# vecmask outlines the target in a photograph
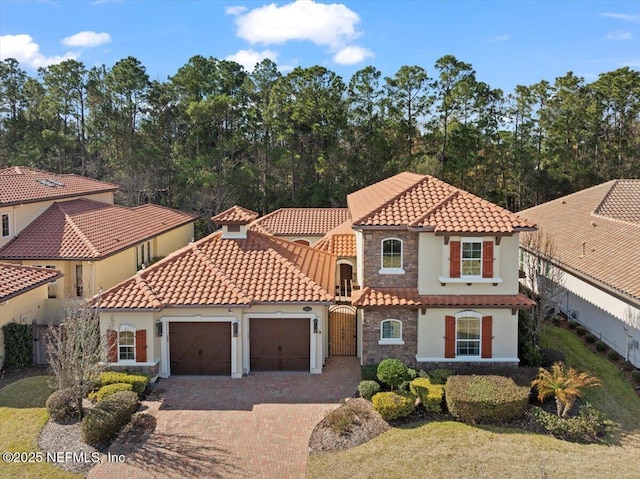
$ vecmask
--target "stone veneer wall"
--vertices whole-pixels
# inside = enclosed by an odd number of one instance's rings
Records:
[[[394,287],[417,288],[418,284],[418,233],[406,231],[390,230],[381,231],[377,230],[366,230],[362,232],[364,236],[363,281],[362,287]],[[404,274],[378,274],[381,267],[382,240],[387,238],[397,238],[403,240],[403,264]]]
[[[372,364],[379,363],[381,360],[390,358],[399,359],[407,365],[412,367],[416,365],[417,339],[417,318],[418,314],[417,310],[397,309],[364,309],[363,313],[362,342],[362,356],[363,364]],[[380,330],[381,322],[387,319],[396,319],[402,321],[402,338],[405,344],[403,345],[382,345],[378,344],[381,335]]]

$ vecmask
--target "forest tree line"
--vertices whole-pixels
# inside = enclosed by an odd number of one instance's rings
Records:
[[[135,205],[149,201],[197,213],[205,219],[235,203],[265,213],[286,206],[344,206],[346,194],[404,170],[430,174],[515,211],[615,178],[640,177],[640,73],[627,67],[602,74],[591,84],[570,72],[550,83],[546,80],[505,93],[477,79],[472,66],[448,54],[437,60],[429,72],[421,66],[403,66],[389,78],[371,65],[356,72],[347,82],[325,67],[296,68],[284,75],[270,59],[260,62],[251,73],[235,62],[195,55],[165,82],[151,81],[144,66],[135,57],[124,58],[113,65],[89,68],[74,59],[39,69],[35,77],[29,76],[13,58],[0,62],[0,169],[19,164],[61,173],[75,173],[121,184],[120,204]]]

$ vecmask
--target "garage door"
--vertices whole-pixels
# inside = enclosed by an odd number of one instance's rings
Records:
[[[251,371],[291,370],[310,371],[310,326],[309,319],[273,318],[257,318],[250,321],[250,347]]]
[[[184,375],[231,375],[231,322],[171,322],[169,328],[170,360],[171,374]]]

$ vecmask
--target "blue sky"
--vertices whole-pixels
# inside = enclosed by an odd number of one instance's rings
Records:
[[[0,58],[15,57],[31,75],[37,67],[72,58],[80,60],[88,67],[104,64],[110,67],[118,60],[130,55],[140,59],[152,79],[165,80],[195,55],[234,59],[249,69],[264,56],[272,58],[283,72],[299,66],[323,65],[348,80],[354,72],[371,63],[385,76],[392,76],[402,65],[421,65],[432,75],[435,60],[448,53],[473,65],[479,80],[510,93],[517,84],[528,85],[544,79],[549,81],[570,71],[590,81],[597,79],[598,74],[624,66],[640,70],[640,1],[371,1],[346,1],[333,3],[310,0],[269,2],[265,1],[55,0],[0,0]]]

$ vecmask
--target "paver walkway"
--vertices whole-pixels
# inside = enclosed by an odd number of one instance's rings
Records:
[[[145,422],[152,426],[154,431],[140,435],[122,434],[108,450],[111,455],[125,455],[125,463],[104,462],[92,469],[88,477],[93,479],[144,478],[304,478],[306,471],[309,439],[315,425],[343,399],[354,396],[360,376],[358,359],[352,357],[331,357],[320,376],[301,372],[269,372],[253,373],[240,379],[217,377],[177,376],[161,380],[144,405]]]

